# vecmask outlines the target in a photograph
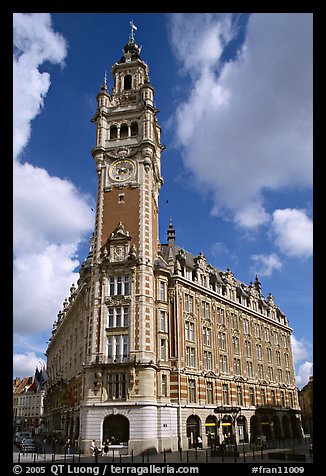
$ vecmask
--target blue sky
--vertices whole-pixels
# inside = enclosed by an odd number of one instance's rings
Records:
[[[109,91],[112,87],[111,68],[120,58],[130,32],[130,20],[138,27],[134,38],[142,50],[141,57],[148,65],[162,132],[161,142],[167,147],[162,156],[162,173],[164,180],[159,203],[160,240],[164,244],[170,217],[175,227],[177,244],[195,255],[202,251],[210,263],[223,270],[230,268],[238,279],[248,284],[258,275],[266,298],[271,291],[277,304],[287,316],[293,329],[293,346],[298,387],[302,387],[312,373],[312,116],[312,13],[240,14],[194,13],[190,14],[140,13],[103,13],[21,14],[14,14],[13,107],[14,166],[13,170],[14,236],[14,376],[32,375],[36,365],[45,361],[44,354],[54,321],[71,286],[78,278],[78,267],[87,256],[89,239],[93,230],[97,179],[91,151],[95,144],[95,125],[90,121],[96,110],[96,97],[107,69]]]

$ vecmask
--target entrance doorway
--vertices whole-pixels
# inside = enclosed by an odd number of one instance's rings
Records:
[[[235,439],[233,431],[233,421],[231,416],[229,415],[224,415],[221,422],[223,440],[225,444],[235,443]]]
[[[193,448],[195,447],[197,443],[197,439],[200,434],[199,427],[200,429],[200,421],[199,417],[195,415],[192,415],[188,417],[186,425],[187,427],[187,432],[188,442],[189,448]]]
[[[207,439],[208,444],[210,447],[214,446],[218,444],[217,425],[217,418],[213,415],[209,415],[206,419],[205,424],[205,428]]]
[[[103,440],[104,442],[108,441],[112,444],[123,444],[127,445],[129,438],[129,420],[122,415],[110,415],[104,419],[103,424]]]

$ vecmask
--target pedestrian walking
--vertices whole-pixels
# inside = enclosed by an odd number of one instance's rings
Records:
[[[70,455],[71,453],[71,442],[70,438],[67,438],[65,445],[65,449],[67,454]]]

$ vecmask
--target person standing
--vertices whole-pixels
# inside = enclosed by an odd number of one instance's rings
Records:
[[[65,448],[68,455],[72,454],[71,453],[71,442],[70,438],[67,438],[65,445]]]

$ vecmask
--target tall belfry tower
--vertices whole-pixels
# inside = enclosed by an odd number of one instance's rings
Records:
[[[154,437],[146,422],[153,422],[153,409],[150,405],[156,402],[156,373],[154,363],[157,359],[156,338],[154,263],[158,253],[158,196],[162,182],[160,162],[163,148],[160,142],[160,128],[155,117],[158,111],[154,106],[154,90],[150,82],[147,65],[140,57],[140,49],[135,42],[134,35],[135,27],[131,21],[131,33],[122,57],[112,68],[113,84],[112,93],[108,90],[106,74],[100,91],[97,96],[98,107],[92,120],[96,125],[96,144],[92,151],[98,177],[98,184],[95,227],[93,240],[91,282],[92,323],[88,332],[92,337],[88,363],[89,370],[86,374],[87,403],[110,401],[107,412],[117,412],[116,403],[128,400],[134,406],[133,400],[144,404],[134,417],[139,422],[138,433],[134,443],[136,452],[149,446],[141,440]],[[102,438],[114,434],[109,426],[102,428]],[[94,392],[94,375],[99,377],[100,392]],[[128,404],[124,411],[131,412]]]

